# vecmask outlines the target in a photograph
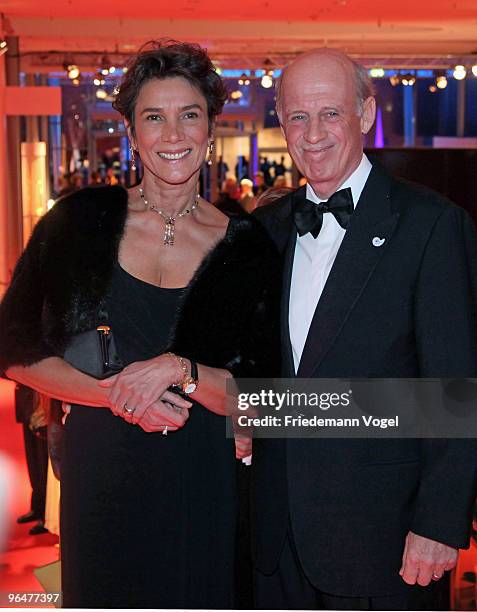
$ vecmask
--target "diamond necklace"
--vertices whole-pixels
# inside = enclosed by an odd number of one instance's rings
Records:
[[[173,216],[167,215],[153,204],[149,204],[148,200],[145,197],[143,188],[139,187],[140,196],[144,203],[145,207],[161,216],[165,223],[165,230],[163,240],[163,244],[169,246],[174,246],[175,228],[175,224],[176,220],[189,214],[198,207],[200,195],[197,194],[194,202],[191,206],[184,209]]]

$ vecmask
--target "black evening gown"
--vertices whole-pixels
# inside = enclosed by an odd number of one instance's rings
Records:
[[[225,438],[225,418],[215,415],[196,403],[190,410],[190,417],[184,428],[164,436],[160,432],[150,433],[115,416],[107,409],[73,405],[65,424],[62,466],[61,533],[63,600],[64,607],[131,608],[234,608],[234,556],[237,515],[236,459],[233,440]],[[183,290],[160,288],[137,279],[116,265],[107,307],[118,350],[124,365],[161,354],[169,339]]]

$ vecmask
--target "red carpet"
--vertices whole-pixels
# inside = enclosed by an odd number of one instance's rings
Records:
[[[16,517],[30,510],[30,496],[31,492],[23,447],[22,425],[15,423],[13,392],[14,384],[0,379],[0,457],[7,462],[5,467],[2,461],[2,479],[7,477],[10,482],[10,498],[1,519],[0,528],[0,538],[3,544],[0,554],[0,592],[20,591],[25,592],[43,592],[41,586],[33,574],[33,569],[58,559],[59,551],[55,545],[58,541],[57,536],[48,534],[37,536],[30,536],[28,532],[33,523],[18,526],[15,521]],[[0,606],[6,606],[5,602],[1,602]]]

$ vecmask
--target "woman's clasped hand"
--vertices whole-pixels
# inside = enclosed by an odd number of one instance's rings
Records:
[[[109,389],[109,405],[113,414],[132,424],[138,424],[145,432],[174,431],[183,427],[189,417],[189,411],[192,404],[170,388],[180,382],[183,372],[171,355],[164,354],[149,360],[132,363],[118,374],[98,382],[99,386]]]

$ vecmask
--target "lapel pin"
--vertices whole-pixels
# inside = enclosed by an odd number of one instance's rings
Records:
[[[385,242],[385,238],[380,238],[376,236],[372,240],[372,245],[376,247],[381,247]]]

